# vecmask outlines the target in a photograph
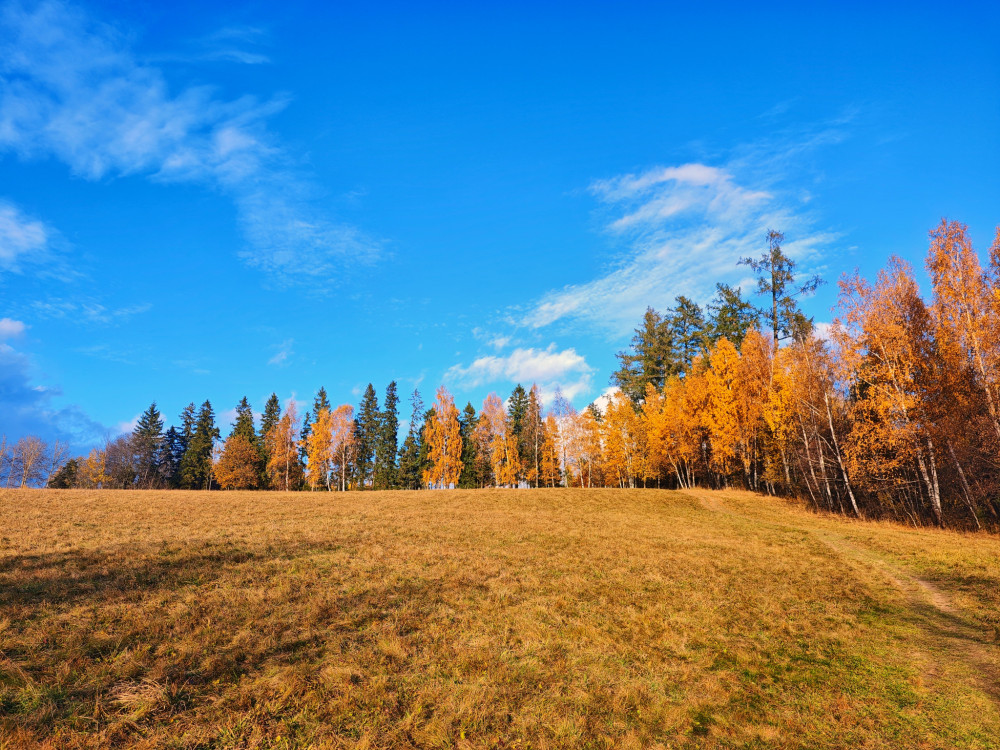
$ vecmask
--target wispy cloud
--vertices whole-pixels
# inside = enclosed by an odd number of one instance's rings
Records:
[[[445,379],[468,389],[490,384],[499,383],[511,384],[520,383],[527,387],[536,383],[547,393],[559,386],[565,395],[571,399],[589,390],[594,369],[588,365],[584,357],[571,348],[558,351],[554,343],[545,349],[529,348],[516,348],[507,356],[481,356],[467,366],[457,364],[448,369],[445,375]]]
[[[110,308],[92,298],[84,297],[75,300],[57,297],[44,300],[37,300],[31,303],[30,309],[33,315],[40,318],[57,319],[68,319],[78,322],[98,324],[117,324],[125,322],[135,316],[147,312],[153,308],[151,302]]]
[[[287,361],[294,352],[292,348],[294,343],[294,339],[289,338],[277,346],[277,351],[268,361],[268,365],[283,366],[287,365]]]
[[[50,258],[52,249],[51,243],[54,231],[41,221],[27,215],[18,207],[8,202],[0,200],[0,271],[20,273],[25,266],[42,264]]]
[[[813,216],[806,210],[809,194],[784,188],[784,176],[777,165],[788,166],[789,156],[831,141],[835,136],[819,134],[769,149],[758,146],[744,149],[739,156],[720,166],[698,163],[655,167],[641,172],[595,181],[589,190],[610,214],[606,231],[623,248],[617,261],[604,275],[587,282],[551,291],[538,300],[521,317],[520,324],[536,330],[560,321],[582,323],[615,339],[629,333],[649,305],[661,309],[671,306],[678,295],[684,294],[704,304],[712,296],[716,282],[738,283],[745,280],[746,270],[737,266],[740,257],[759,255],[765,246],[765,234],[768,227],[784,231],[788,240],[784,248],[788,255],[808,266],[820,261],[823,248],[836,239],[835,234],[815,229]]]
[[[270,57],[262,52],[249,49],[258,47],[267,37],[266,31],[260,27],[246,26],[228,26],[207,35],[190,41],[187,52],[156,55],[146,60],[157,63],[174,62],[209,62],[214,61],[253,65],[265,64],[271,62]]]
[[[191,86],[172,92],[160,67],[138,61],[125,34],[90,18],[77,7],[53,0],[28,9],[16,3],[0,8],[0,150],[14,151],[24,159],[54,157],[67,164],[75,175],[92,180],[138,174],[157,181],[203,182],[232,196],[249,246],[242,256],[249,264],[262,268],[278,283],[332,276],[334,268],[372,262],[380,255],[380,244],[357,229],[332,220],[314,205],[316,198],[308,180],[294,170],[276,138],[267,129],[266,120],[288,104],[283,96],[263,102],[251,96],[225,101],[209,86]]]

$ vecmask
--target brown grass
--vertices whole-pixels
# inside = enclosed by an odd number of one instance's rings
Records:
[[[996,538],[819,517],[785,502],[740,493],[544,490],[318,494],[30,491],[0,493],[0,747],[340,748],[455,747],[549,748],[608,747],[1000,748],[1000,541]]]

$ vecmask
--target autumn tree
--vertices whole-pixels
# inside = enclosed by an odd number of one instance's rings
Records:
[[[355,432],[355,426],[354,411],[351,405],[344,404],[340,406],[331,414],[330,441],[332,479],[339,482],[341,491],[347,491],[352,477],[357,475],[354,465],[356,458],[357,442]]]
[[[898,490],[909,481],[907,475],[916,467],[934,518],[940,524],[943,520],[940,487],[938,482],[936,450],[932,438],[932,425],[927,421],[928,385],[927,370],[934,356],[931,317],[920,295],[910,266],[894,256],[885,270],[880,271],[873,286],[856,274],[840,281],[840,313],[832,329],[845,375],[852,383],[851,430],[845,451],[853,473]]]
[[[452,396],[443,385],[437,389],[437,398],[433,409],[434,415],[425,428],[424,439],[428,447],[429,466],[424,472],[424,482],[429,485],[444,488],[456,486],[462,471],[462,441],[457,409]]]
[[[283,414],[265,436],[266,451],[268,456],[267,475],[272,488],[287,492],[297,487],[302,475],[302,466],[299,455],[299,427],[295,402],[291,401]]]
[[[260,454],[258,448],[242,432],[233,431],[225,442],[221,455],[214,468],[214,477],[222,489],[249,490],[258,489],[260,481],[260,473],[259,466]]]
[[[561,483],[560,458],[556,440],[559,430],[554,414],[548,414],[545,419],[545,426],[542,433],[543,439],[540,451],[540,463],[539,486],[555,487]]]
[[[320,409],[311,426],[307,439],[306,451],[308,459],[306,470],[306,477],[309,484],[312,489],[324,487],[327,491],[331,491],[334,458],[333,439],[333,417],[328,409]]]
[[[616,478],[618,486],[632,488],[636,487],[636,480],[645,477],[646,437],[643,422],[631,401],[622,392],[613,394],[603,418],[603,453],[609,472]],[[595,457],[592,452],[585,447],[585,454],[592,462]],[[587,426],[584,422],[585,435]]]
[[[516,486],[520,473],[520,458],[517,439],[510,428],[509,417],[500,398],[494,393],[490,393],[484,401],[475,433],[478,451],[489,458],[492,482],[496,487]]]
[[[739,362],[739,354],[733,345],[725,339],[721,339],[712,350],[709,357],[710,366],[706,376],[708,396],[707,412],[708,428],[711,439],[710,468],[726,482],[735,469],[741,459],[742,444],[739,426],[735,388]]]

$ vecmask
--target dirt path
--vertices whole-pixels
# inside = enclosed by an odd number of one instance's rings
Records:
[[[931,582],[906,569],[902,564],[843,535],[827,529],[802,526],[800,530],[807,531],[860,574],[875,572],[905,596],[907,605],[907,619],[919,629],[920,637],[914,657],[921,662],[924,679],[932,688],[945,672],[961,672],[963,679],[970,679],[1000,707],[1000,650],[991,636],[962,609],[949,594]],[[697,500],[706,511],[739,517],[717,492],[691,491],[686,493]]]

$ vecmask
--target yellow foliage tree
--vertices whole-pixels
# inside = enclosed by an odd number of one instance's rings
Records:
[[[284,414],[265,436],[268,459],[266,470],[272,488],[287,491],[296,487],[301,480],[301,465],[299,461],[297,435],[299,426],[295,402],[291,401]]]
[[[317,414],[303,445],[306,449],[307,463],[306,477],[310,485],[314,490],[322,486],[331,491],[331,482],[333,471],[334,455],[333,434],[333,415],[327,408],[321,408]]]
[[[711,467],[726,480],[734,472],[741,453],[741,440],[735,390],[739,359],[739,353],[727,339],[723,338],[718,341],[710,354],[710,367],[706,375],[708,396],[707,424],[711,438]]]
[[[624,393],[619,391],[611,398],[603,419],[603,451],[607,472],[616,478],[617,484],[621,487],[635,487],[637,479],[645,477],[646,449],[646,441],[644,425],[632,402]]]
[[[329,443],[329,455],[331,476],[339,481],[341,491],[347,490],[352,471],[357,445],[354,423],[354,410],[352,405],[340,405],[330,416]]]
[[[444,386],[439,386],[432,417],[425,427],[424,439],[428,447],[428,459],[431,465],[424,472],[424,481],[427,485],[444,488],[456,486],[462,469],[462,441],[457,409],[453,398]]]

